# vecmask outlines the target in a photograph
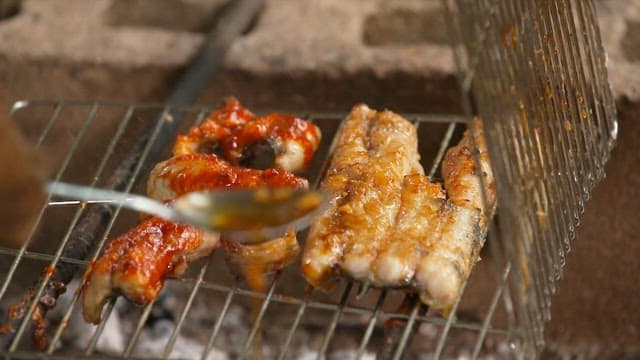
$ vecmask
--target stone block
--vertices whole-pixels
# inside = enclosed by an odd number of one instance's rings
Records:
[[[0,22],[0,84],[11,101],[21,97],[42,98],[109,99],[113,100],[132,101],[155,98],[160,99],[170,86],[178,71],[183,68],[202,42],[202,35],[183,31],[176,31],[153,27],[114,25],[110,23],[114,2],[106,0],[86,1],[71,0],[67,1],[24,1],[18,14]]]

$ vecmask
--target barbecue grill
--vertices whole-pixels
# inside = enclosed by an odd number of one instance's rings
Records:
[[[604,176],[603,167],[615,142],[617,123],[592,1],[443,1],[462,94],[463,115],[404,114],[418,129],[422,162],[430,177],[438,180],[441,158],[474,114],[482,117],[496,179],[499,203],[497,217],[489,230],[487,243],[461,297],[445,317],[428,311],[416,298],[394,290],[376,289],[344,279],[332,293],[308,292],[295,264],[273,276],[265,294],[248,290],[243,283],[229,274],[218,255],[193,265],[184,277],[169,281],[167,295],[141,308],[125,308],[114,301],[107,306],[107,317],[121,316],[125,343],[117,354],[102,350],[99,345],[108,321],[104,321],[82,342],[70,344],[64,338],[76,319],[78,293],[67,292],[58,306],[59,316],[48,325],[49,342],[41,353],[30,346],[31,316],[19,317],[15,331],[0,353],[10,358],[121,357],[167,358],[179,355],[174,350],[181,336],[187,336],[200,346],[196,358],[213,358],[222,351],[233,357],[302,358],[306,356],[370,358],[375,353],[382,359],[429,354],[434,358],[458,356],[462,347],[472,359],[495,353],[505,357],[533,358],[543,347],[543,325],[550,317],[550,302],[590,191]],[[11,113],[39,149],[48,150],[56,169],[53,179],[100,187],[117,187],[124,192],[141,192],[148,165],[168,156],[173,135],[202,120],[213,108],[175,105],[135,104],[46,100],[16,102]],[[103,203],[65,201],[49,196],[29,241],[20,249],[0,248],[0,255],[11,262],[0,286],[0,302],[7,303],[11,289],[25,290],[30,280],[36,280],[35,296],[26,297],[27,313],[40,308],[57,265],[69,264],[83,270],[111,237],[134,223],[138,215]],[[323,141],[307,176],[313,186],[318,186],[331,156],[331,141],[346,114],[309,111],[298,114],[312,119],[322,130]],[[145,353],[138,345],[153,322],[165,319],[172,325],[156,354]],[[87,257],[69,257],[69,251],[88,229],[96,240]],[[103,226],[80,227],[90,211],[99,212]],[[42,275],[25,272],[35,264],[44,269]],[[229,322],[241,322],[234,331]],[[116,119],[117,127],[104,126]],[[237,321],[237,310],[245,314]]]

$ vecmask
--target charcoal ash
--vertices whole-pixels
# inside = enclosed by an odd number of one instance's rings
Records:
[[[162,357],[175,325],[176,307],[178,302],[173,292],[168,288],[158,300],[158,306],[154,306],[148,320],[142,329],[133,351],[133,356],[148,357]],[[116,303],[95,346],[95,353],[113,356],[119,356],[123,354],[139,319],[140,307],[132,304],[124,298],[119,298]],[[56,346],[57,351],[71,352],[82,351],[87,347],[98,326],[85,322],[82,316],[81,302],[78,301],[71,314],[66,328]],[[200,358],[204,350],[205,343],[190,338],[179,333],[176,339],[169,358],[184,359]],[[68,293],[60,297],[58,305],[50,314],[49,329],[55,329],[63,318],[64,314],[71,304],[72,297],[79,285],[79,281],[75,280],[68,285]],[[228,359],[227,353],[214,347],[209,351],[208,360]]]
[[[153,325],[144,329],[141,333],[133,352],[133,356],[144,357],[162,357],[166,347],[169,342],[172,333],[175,326],[175,322],[168,320],[158,320]],[[198,359],[202,356],[205,346],[195,340],[184,337],[179,334],[172,348],[169,358],[174,359]],[[206,358],[209,360],[224,360],[229,358],[226,353],[213,347]]]

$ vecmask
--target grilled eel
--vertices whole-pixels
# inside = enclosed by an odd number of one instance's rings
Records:
[[[494,185],[480,120],[473,123],[477,139],[481,169],[476,168],[472,131],[467,131],[458,145],[448,150],[442,163],[443,185],[429,181],[419,163],[416,129],[407,120],[389,111],[376,112],[365,105],[356,105],[341,128],[332,160],[322,187],[333,196],[328,208],[311,227],[302,258],[302,274],[311,285],[326,288],[334,275],[340,274],[381,287],[404,287],[418,292],[423,302],[437,310],[447,310],[459,295],[463,283],[471,271],[472,262],[483,243],[484,233],[495,204]],[[482,183],[486,184],[487,206],[483,206]]]
[[[233,98],[229,98],[221,109],[216,110],[202,123],[192,128],[187,135],[180,135],[173,150],[174,157],[156,165],[150,174],[147,186],[148,196],[167,202],[187,193],[200,190],[256,188],[260,186],[305,188],[309,185],[306,180],[295,176],[289,171],[302,171],[308,166],[320,140],[320,130],[314,125],[290,115],[278,114],[256,117]],[[208,255],[219,246],[226,249],[231,267],[245,277],[253,289],[260,290],[264,289],[264,274],[281,269],[295,259],[300,250],[294,232],[258,245],[243,245],[223,239],[219,235],[181,224],[175,224],[153,216],[133,229],[110,242],[99,257],[85,272],[83,290],[83,315],[88,322],[99,323],[103,306],[112,296],[123,295],[136,303],[146,303],[156,298],[166,278],[180,276],[186,269],[189,262]],[[264,170],[235,166],[231,164],[255,165],[257,161]],[[267,152],[265,157],[259,152]]]
[[[282,238],[273,239],[261,245],[243,245],[220,241],[220,235],[182,224],[178,224],[156,217],[151,217],[109,243],[99,258],[90,265],[84,276],[83,301],[83,314],[86,321],[99,324],[103,306],[112,296],[123,295],[135,303],[145,304],[155,299],[162,288],[166,278],[180,276],[186,269],[189,263],[207,255],[220,246],[231,249],[231,262],[238,268],[262,269],[262,272],[242,272],[251,284],[259,284],[264,273],[284,267],[294,259],[298,252],[298,246],[294,233],[287,234]],[[212,154],[193,154],[173,158],[160,163],[152,170],[148,185],[148,195],[159,200],[169,200],[192,191],[217,189],[222,188],[237,189],[256,188],[262,186],[303,188],[308,186],[307,181],[286,171],[273,169],[265,170],[249,169],[232,166]],[[260,246],[264,254],[252,252],[252,246]],[[243,250],[244,257],[237,254]]]

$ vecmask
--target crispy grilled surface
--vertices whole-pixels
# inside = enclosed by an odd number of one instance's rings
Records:
[[[403,184],[400,207],[396,219],[396,224],[391,232],[389,240],[380,250],[373,266],[375,270],[373,274],[373,278],[368,280],[377,285],[396,287],[409,285],[414,276],[419,260],[433,249],[441,231],[441,220],[445,198],[445,193],[440,184],[429,182],[427,177],[419,174],[405,176]]]
[[[468,130],[459,144],[448,151],[443,163],[444,191],[440,184],[430,182],[419,163],[416,129],[401,117],[388,111],[376,112],[363,105],[355,107],[345,122],[338,137],[334,156],[322,187],[333,195],[331,205],[312,226],[303,254],[302,271],[308,282],[315,286],[324,287],[331,276],[338,273],[382,287],[408,287],[420,292],[422,301],[434,308],[444,310],[452,305],[472,267],[472,260],[481,246],[489,217],[495,202],[492,178],[479,120],[473,124],[479,139],[481,171],[477,171],[473,154],[474,148],[472,135]],[[483,209],[481,173],[486,175],[488,209]]]
[[[356,278],[371,278],[371,266],[377,255],[378,249],[388,241],[400,204],[403,177],[420,169],[419,156],[417,152],[417,139],[415,127],[404,119],[387,111],[378,113],[372,118],[369,129],[368,159],[360,174],[360,178],[351,182],[347,189],[350,198],[338,208],[344,223],[351,233],[351,240],[346,244],[341,264],[342,269]]]
[[[307,239],[302,261],[302,272],[309,283],[315,286],[322,286],[340,260],[347,242],[351,239],[351,233],[347,231],[339,210],[350,198],[348,190],[351,186],[352,179],[359,179],[368,158],[368,135],[371,119],[376,113],[363,104],[354,108],[337,135],[336,145],[328,172],[321,187],[333,195],[326,212],[319,216],[310,229],[309,235]]]
[[[467,130],[459,144],[448,150],[443,161],[442,170],[445,186],[449,199],[445,206],[440,239],[426,256],[421,259],[416,275],[416,282],[422,301],[437,309],[448,310],[459,295],[463,284],[470,274],[473,264],[472,262],[483,245],[489,219],[492,215],[495,207],[495,186],[480,121],[475,119],[472,126],[476,141],[480,168],[476,167],[474,139],[472,131]],[[483,191],[486,196],[486,207],[483,197]],[[481,188],[485,185],[485,191]]]
[[[474,119],[471,130],[467,130],[459,143],[448,150],[442,164],[442,170],[445,188],[452,203],[461,207],[478,209],[482,210],[482,222],[487,223],[495,205],[495,185],[483,132],[482,122],[478,119]],[[481,174],[484,178],[484,184],[486,188],[486,208],[483,204],[483,195]],[[481,168],[477,169],[474,154],[476,150]],[[473,146],[475,141],[477,149]]]
[[[417,152],[417,139],[415,127],[399,116],[388,111],[376,112],[363,105],[357,105],[342,127],[328,174],[322,186],[335,195],[329,208],[311,228],[302,264],[303,273],[311,284],[321,285],[337,264],[348,274],[358,279],[367,279],[371,277],[371,266],[379,249],[387,242],[400,204],[400,197],[404,176],[413,173],[422,173]]]

